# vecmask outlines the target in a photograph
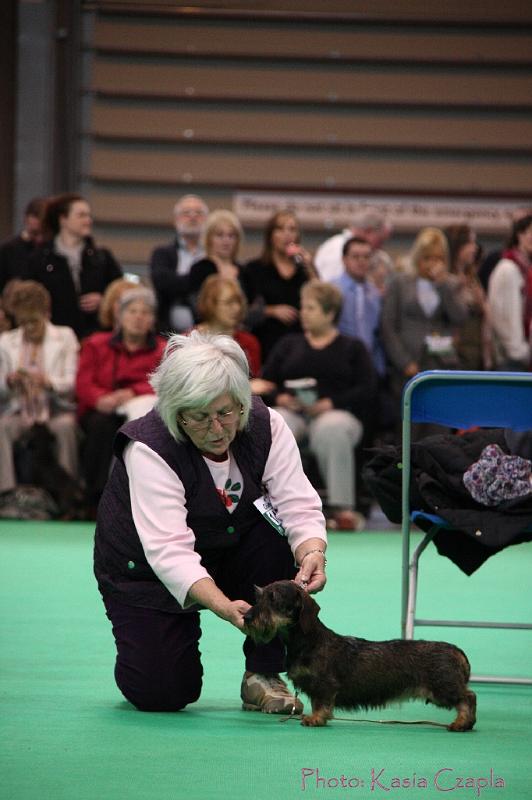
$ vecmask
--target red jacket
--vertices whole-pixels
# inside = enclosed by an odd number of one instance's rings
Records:
[[[120,334],[105,332],[97,332],[86,338],[82,343],[76,381],[76,389],[78,404],[78,416],[82,417],[86,412],[94,408],[99,398],[120,388],[131,388],[136,395],[153,394],[153,390],[148,381],[148,376],[159,364],[167,341],[161,336],[150,335],[147,346],[131,353],[124,347]]]

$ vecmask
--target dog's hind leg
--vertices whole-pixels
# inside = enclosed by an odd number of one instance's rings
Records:
[[[476,721],[476,696],[474,692],[467,689],[464,698],[457,704],[456,709],[458,713],[456,718],[448,727],[448,731],[459,732],[464,732],[472,729]]]

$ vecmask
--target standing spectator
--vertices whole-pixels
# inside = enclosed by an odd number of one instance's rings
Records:
[[[245,317],[247,305],[245,296],[239,284],[236,280],[218,275],[209,275],[203,283],[198,297],[197,308],[198,315],[201,321],[197,328],[203,333],[228,335],[235,339],[245,353],[249,364],[250,375],[253,379],[259,376],[261,365],[261,355],[260,344],[254,335],[242,329],[242,323]]]
[[[376,377],[367,349],[362,342],[342,335],[336,325],[342,302],[341,292],[336,286],[313,279],[301,289],[301,319],[303,333],[289,334],[273,348],[264,367],[260,389],[272,392],[268,399],[283,416],[298,442],[307,438],[310,449],[315,456],[327,490],[327,502],[333,514],[328,526],[349,530],[359,529],[365,521],[355,510],[355,447],[361,441],[365,421],[372,413],[376,389]]]
[[[492,342],[489,307],[486,294],[478,277],[478,261],[479,249],[474,231],[467,224],[450,226],[444,230],[449,246],[450,272],[458,277],[460,284],[460,298],[467,308],[469,313],[465,322],[458,331],[456,342],[456,349],[461,369],[472,370],[492,369],[493,363]]]
[[[371,250],[370,271],[378,267],[382,270],[384,264],[389,273],[393,273],[393,264],[389,255],[381,247],[391,234],[392,228],[386,222],[382,214],[372,209],[366,209],[358,214],[353,220],[352,225],[323,242],[317,250],[314,257],[314,263],[321,279],[327,281],[331,281],[341,276],[343,271],[342,256],[342,249],[348,239],[355,237],[365,240],[370,246]]]
[[[380,376],[384,376],[386,369],[384,353],[380,342],[379,331],[382,297],[373,283],[368,280],[368,276],[371,254],[371,246],[361,237],[352,237],[345,242],[342,252],[344,273],[333,282],[340,288],[343,296],[343,303],[338,322],[338,328],[341,333],[364,342],[372,359],[375,368]]]
[[[417,235],[410,257],[415,274],[396,274],[384,296],[381,319],[381,332],[383,344],[391,366],[391,387],[398,409],[403,386],[406,381],[423,369],[438,368],[454,368],[459,365],[454,347],[455,332],[467,319],[467,310],[460,298],[460,285],[457,277],[449,275],[449,258],[447,241],[442,231],[436,228],[425,228]]]
[[[117,328],[114,332],[95,333],[82,343],[76,386],[80,424],[86,435],[82,453],[82,462],[89,508],[95,508],[105,485],[111,463],[114,434],[126,419],[133,419],[147,412],[154,405],[155,397],[147,376],[157,367],[164,350],[165,340],[154,333],[155,321],[155,296],[151,289],[137,288],[124,293],[120,299]]]
[[[29,260],[36,246],[41,243],[42,231],[42,218],[46,202],[45,198],[33,198],[26,207],[24,214],[24,222],[22,231],[17,235],[3,242],[0,246],[0,292],[2,292],[7,282],[14,278],[27,278]]]
[[[479,267],[479,278],[486,292],[488,292],[489,279],[494,269],[503,256],[503,248],[498,248],[489,252],[484,258]],[[532,208],[521,207],[514,210],[511,215],[511,230],[513,230],[513,226],[522,219],[532,214]]]
[[[209,210],[204,201],[198,195],[190,194],[179,198],[174,207],[174,216],[176,235],[169,244],[155,248],[150,258],[150,270],[151,278],[157,297],[159,312],[159,331],[175,330],[182,331],[189,329],[194,323],[193,315],[189,305],[189,274],[192,264],[204,257],[205,253],[201,238]]]
[[[74,389],[79,345],[74,332],[68,327],[54,325],[49,322],[50,296],[44,286],[32,281],[20,281],[11,299],[11,307],[18,327],[0,335],[0,493],[15,488],[16,482],[12,445],[35,423],[45,424],[56,437],[58,462],[73,478],[77,478],[78,464],[78,443],[74,399]]]
[[[497,367],[502,370],[521,370],[530,368],[530,334],[532,315],[532,215],[528,215],[515,223],[508,248],[503,252],[502,257],[490,276],[488,294],[491,311],[495,343]]]
[[[300,330],[299,319],[300,289],[305,282],[316,276],[310,254],[301,246],[299,226],[295,216],[291,211],[283,210],[273,215],[265,227],[263,252],[260,257],[248,262],[244,279],[250,296],[256,306],[260,305],[262,309],[259,321],[254,324],[252,329],[261,344],[263,358],[266,358],[274,344],[287,333]]]
[[[29,277],[43,284],[50,291],[52,305],[51,318],[53,323],[71,327],[80,339],[98,329],[98,312],[103,293],[108,284],[122,274],[121,268],[109,250],[96,247],[92,235],[92,220],[90,206],[84,198],[77,194],[63,194],[53,198],[47,203],[44,219],[44,231],[51,236],[32,256],[29,263]]]

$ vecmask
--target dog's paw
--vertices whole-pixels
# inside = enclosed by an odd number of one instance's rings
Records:
[[[303,715],[301,722],[301,725],[308,727],[321,727],[327,725],[327,718],[317,714],[313,714],[311,715]]]

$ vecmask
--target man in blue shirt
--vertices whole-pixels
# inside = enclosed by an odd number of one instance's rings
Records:
[[[364,342],[372,358],[375,367],[381,378],[385,373],[385,357],[378,335],[381,310],[381,296],[375,285],[367,279],[372,250],[370,244],[360,237],[355,236],[345,242],[342,253],[344,273],[332,282],[341,289],[343,297],[343,306],[338,323],[338,327],[341,333]]]

